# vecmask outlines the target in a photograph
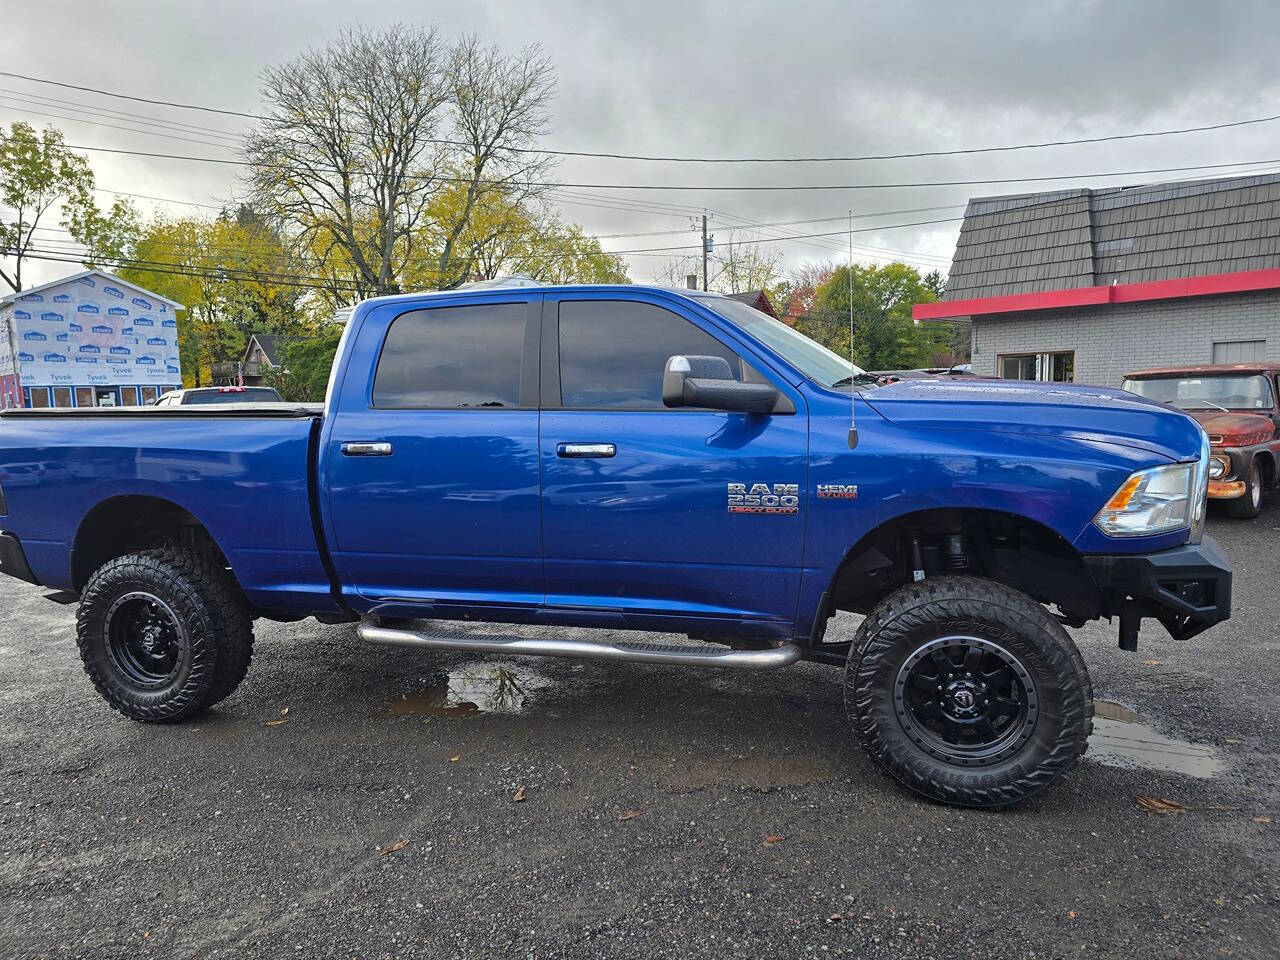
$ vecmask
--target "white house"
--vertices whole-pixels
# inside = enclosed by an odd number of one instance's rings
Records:
[[[59,407],[132,406],[148,403],[160,394],[182,386],[176,313],[185,306],[101,270],[89,270],[0,298],[0,407]]]

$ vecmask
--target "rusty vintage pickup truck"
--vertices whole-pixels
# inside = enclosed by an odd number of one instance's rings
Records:
[[[1209,435],[1211,447],[1209,498],[1224,500],[1231,515],[1248,519],[1259,515],[1265,492],[1280,486],[1280,436],[1280,362],[1248,364],[1210,365],[1156,368],[1127,373],[1123,386],[1130,392],[1175,406],[1196,417]]]

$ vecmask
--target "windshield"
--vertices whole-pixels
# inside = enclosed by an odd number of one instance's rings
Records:
[[[1244,375],[1198,375],[1182,377],[1167,377],[1140,379],[1126,379],[1123,385],[1125,390],[1143,397],[1171,404],[1187,410],[1219,409],[1224,410],[1270,410],[1273,405],[1271,390],[1267,378],[1260,374]]]
[[[745,332],[776,352],[808,377],[825,387],[848,385],[853,377],[865,376],[865,371],[791,327],[750,306],[727,298],[707,297],[702,302]]]
[[[193,392],[185,395],[184,404],[227,404],[257,402],[280,402],[281,398],[278,392],[272,388],[246,388],[242,390],[224,392],[205,391]]]

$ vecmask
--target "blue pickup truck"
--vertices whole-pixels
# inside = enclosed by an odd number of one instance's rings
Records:
[[[111,707],[139,721],[183,721],[229,696],[247,673],[256,618],[360,623],[355,635],[372,643],[742,669],[781,668],[802,659],[843,667],[846,712],[858,739],[882,767],[915,790],[945,802],[989,807],[1023,799],[1063,775],[1085,750],[1094,708],[1086,666],[1064,627],[1103,617],[1117,619],[1120,647],[1133,650],[1144,618],[1184,641],[1230,615],[1231,567],[1203,531],[1210,445],[1187,414],[1121,391],[1053,384],[917,379],[886,385],[781,322],[725,296],[629,286],[501,287],[377,298],[355,307],[337,355],[324,407],[282,404],[5,412],[0,418],[0,570],[78,602],[78,644],[88,676]],[[670,641],[595,639],[554,629],[568,625],[675,633]],[[826,625],[839,610],[864,616],[852,641],[827,638]],[[437,624],[479,620],[548,626],[505,635]]]

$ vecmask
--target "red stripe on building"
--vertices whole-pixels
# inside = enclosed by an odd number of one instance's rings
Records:
[[[1280,288],[1280,269],[1267,269],[1121,285],[1098,286],[913,305],[913,321],[934,320],[1029,311],[1053,310],[1111,303],[1129,303],[1165,299],[1236,293]]]

